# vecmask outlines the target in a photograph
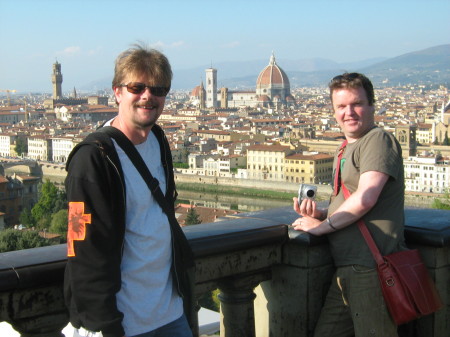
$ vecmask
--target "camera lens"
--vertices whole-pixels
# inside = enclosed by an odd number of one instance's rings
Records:
[[[314,190],[310,189],[311,190],[307,190],[306,194],[308,198],[313,198],[315,193]]]

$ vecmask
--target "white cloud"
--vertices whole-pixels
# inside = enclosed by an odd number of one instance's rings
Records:
[[[185,43],[184,41],[176,41],[177,42],[173,42],[171,45],[171,47],[175,48],[180,47],[186,44]]]
[[[157,41],[159,42],[152,43],[151,46],[153,48],[161,50],[166,49],[178,48],[184,46],[186,42],[182,41],[176,41],[168,44],[161,41]]]
[[[221,46],[223,48],[235,48],[239,46],[240,46],[241,43],[238,41],[233,41],[231,42],[230,42]]]
[[[100,53],[101,52],[103,48],[100,46],[94,49],[89,50],[87,53],[90,57],[91,56],[96,55]]]
[[[66,47],[64,50],[60,51],[57,52],[58,55],[68,55],[66,56],[74,55],[80,53],[81,49],[79,46],[69,46],[71,47]]]
[[[162,49],[166,46],[162,41],[158,41],[156,42],[151,44],[151,47],[157,49]]]

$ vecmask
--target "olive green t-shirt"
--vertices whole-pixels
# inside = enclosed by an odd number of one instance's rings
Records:
[[[351,194],[355,192],[358,186],[360,174],[369,171],[376,171],[388,174],[389,178],[382,191],[375,205],[363,218],[382,255],[386,255],[405,248],[403,230],[404,232],[404,177],[403,162],[400,145],[394,136],[380,128],[374,128],[355,142],[347,145],[344,151],[342,159],[341,179]],[[328,235],[332,255],[336,266],[357,264],[374,267],[376,263],[356,223]],[[331,200],[328,212],[329,217],[345,201],[341,188],[338,195]],[[336,151],[334,167],[336,167],[337,155]]]

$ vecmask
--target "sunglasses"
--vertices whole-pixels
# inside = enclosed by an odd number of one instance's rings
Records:
[[[142,94],[145,90],[147,88],[150,90],[151,94],[155,96],[162,97],[166,96],[169,92],[170,91],[170,87],[155,86],[149,86],[143,83],[137,82],[131,82],[127,84],[120,84],[119,87],[126,87],[128,92],[134,94]]]

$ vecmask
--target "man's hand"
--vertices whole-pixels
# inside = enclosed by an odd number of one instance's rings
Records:
[[[315,201],[310,199],[306,199],[302,200],[301,204],[299,205],[297,197],[293,197],[293,207],[294,209],[299,215],[312,217],[321,220],[319,219],[324,219],[326,216],[326,211],[317,208],[317,205]]]
[[[314,235],[319,236],[327,233],[328,232],[323,230],[323,226],[319,226],[322,224],[322,220],[317,219],[306,215],[295,220],[293,224],[292,225],[293,229],[310,233]]]
[[[299,205],[297,197],[293,197],[293,208],[298,214],[302,216],[295,220],[292,226],[295,230],[299,230],[308,232],[315,235],[321,235],[326,233],[319,227],[323,220],[326,216],[326,211],[317,208],[317,205],[315,201],[308,199],[303,199],[300,205]]]

